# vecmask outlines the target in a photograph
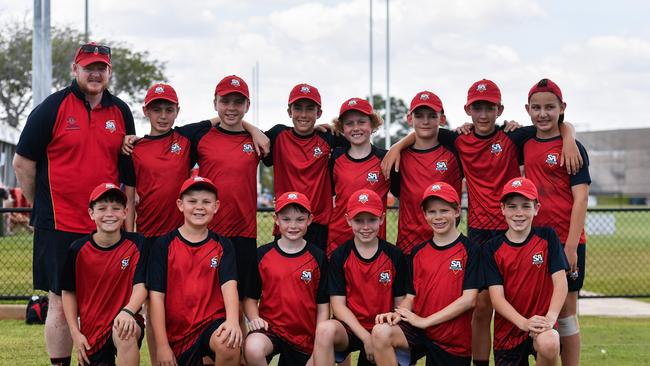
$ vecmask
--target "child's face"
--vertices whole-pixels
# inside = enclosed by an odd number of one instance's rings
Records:
[[[385,214],[380,217],[379,216],[375,216],[369,213],[362,212],[350,219],[346,216],[348,224],[351,226],[356,241],[365,244],[372,244],[376,240],[380,227],[384,220]]]
[[[341,119],[341,123],[343,128],[343,136],[349,141],[351,145],[362,146],[370,143],[370,137],[372,133],[372,122],[370,116],[369,116],[357,111],[352,110],[345,113],[344,114]]]
[[[150,104],[143,108],[144,115],[149,119],[151,127],[151,131],[150,135],[155,136],[164,134],[171,130],[177,117],[179,110],[179,108],[177,104],[161,100],[157,100],[150,103]]]
[[[274,215],[275,224],[278,226],[281,236],[289,240],[294,241],[302,239],[306,233],[308,228],[312,221],[311,215],[305,212],[301,212],[293,207],[287,207]]]
[[[292,121],[295,131],[300,135],[308,135],[312,133],[317,119],[321,116],[322,112],[321,108],[314,101],[307,99],[299,99],[290,105],[287,110],[288,114]]]
[[[506,199],[506,201],[501,203],[501,209],[511,231],[518,232],[523,232],[529,230],[532,225],[533,218],[537,215],[539,208],[539,203],[517,194]]]
[[[183,194],[181,198],[177,200],[177,206],[184,216],[185,223],[195,227],[207,226],[212,220],[219,207],[219,203],[214,192],[206,190],[201,190],[199,191],[191,191]]]
[[[526,109],[530,117],[532,122],[539,132],[547,134],[559,134],[559,128],[558,123],[560,114],[564,113],[567,104],[560,102],[556,95],[550,92],[539,92],[532,95],[529,102],[526,106]]]
[[[127,210],[124,204],[118,202],[102,201],[98,201],[94,203],[93,207],[88,209],[89,214],[92,220],[96,223],[97,231],[101,233],[114,233],[120,231],[121,228],[126,217]]]
[[[238,93],[231,93],[224,96],[216,96],[214,103],[215,108],[221,121],[221,127],[227,130],[241,130],[241,122],[244,116],[248,111],[250,103],[246,97]]]
[[[460,207],[455,208],[450,204],[440,199],[431,199],[426,202],[426,206],[424,210],[425,219],[432,228],[434,233],[434,237],[437,235],[444,235],[449,233],[456,228],[456,220],[460,215]]]
[[[426,106],[422,106],[417,108],[406,117],[409,125],[413,126],[417,138],[425,140],[435,139],[437,136],[438,129],[441,123],[444,123],[445,119],[444,115]]]
[[[465,107],[466,114],[471,117],[476,133],[480,135],[488,135],[494,131],[497,118],[503,113],[504,107],[487,101],[477,101]]]

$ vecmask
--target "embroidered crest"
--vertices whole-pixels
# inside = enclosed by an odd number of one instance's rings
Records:
[[[290,193],[287,195],[287,199],[294,200],[298,199],[298,195],[294,193]]]
[[[496,155],[500,154],[503,150],[502,147],[499,142],[498,142],[491,145],[491,153]]]
[[[430,98],[429,94],[427,93],[422,93],[420,96],[420,100],[429,100]]]
[[[180,145],[178,143],[174,142],[171,146],[170,148],[170,152],[174,154],[179,154],[182,149]]]
[[[219,260],[218,256],[215,256],[211,258],[210,263],[210,267],[213,268],[217,268],[219,264]]]
[[[537,266],[539,268],[544,262],[543,256],[542,252],[537,252],[539,253],[535,253],[532,258],[532,264]]]
[[[157,86],[154,91],[154,93],[159,94],[165,93],[163,92],[165,91],[163,86]]]
[[[516,180],[512,182],[511,186],[514,188],[518,188],[522,186],[522,184],[521,180]]]
[[[300,88],[300,92],[304,94],[309,94],[310,92],[310,88],[307,86],[303,86]]]
[[[432,184],[431,191],[439,191],[441,190],[441,186],[437,184],[433,185]]]
[[[127,256],[120,261],[121,269],[122,270],[126,269],[129,265],[130,261],[130,256]]]
[[[249,154],[253,153],[254,151],[253,145],[250,143],[244,143],[243,146],[243,152]]]
[[[379,276],[379,283],[383,284],[384,286],[388,286],[391,282],[391,271],[389,270],[384,270],[386,271],[382,271]]]
[[[320,147],[318,146],[316,146],[313,151],[313,157],[317,158],[321,156],[322,155],[322,151]]]
[[[365,204],[367,201],[368,203],[369,198],[367,194],[364,193],[359,195],[358,200],[359,202]]]
[[[378,174],[377,172],[369,172],[367,175],[367,181],[372,184],[374,184],[378,182],[379,181]]]
[[[482,83],[477,86],[477,91],[481,92],[485,92],[487,89],[486,85]]]
[[[453,259],[450,261],[450,265],[449,269],[455,274],[456,274],[461,271],[462,271],[462,263],[460,259]]]
[[[442,172],[447,171],[447,161],[445,160],[441,160],[443,161],[437,161],[436,164],[436,171]]]
[[[77,123],[76,119],[75,118],[71,116],[66,119],[67,127],[66,125],[66,130],[79,130],[80,128],[80,127]]]
[[[312,271],[311,269],[307,269],[302,271],[300,279],[305,283],[307,284],[311,282],[312,280]]]
[[[233,78],[233,80],[232,78],[230,84],[235,87],[240,87],[240,83],[239,80]]]
[[[107,120],[105,123],[105,129],[112,133],[113,133],[116,131],[116,127],[115,122],[114,120]]]
[[[552,167],[558,164],[558,154],[556,153],[551,153],[547,155],[546,162],[550,167]]]
[[[352,106],[357,105],[357,101],[354,99],[353,99],[348,102],[348,106]]]

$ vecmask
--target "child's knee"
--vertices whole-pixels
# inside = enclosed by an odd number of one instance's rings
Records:
[[[249,362],[257,360],[261,360],[266,358],[266,353],[264,341],[258,337],[254,337],[256,333],[252,333],[247,336],[244,343],[244,358]]]
[[[559,335],[557,331],[553,329],[542,333],[537,336],[534,341],[534,347],[538,354],[543,357],[549,359],[553,358],[559,355],[560,351],[560,342]]]
[[[327,321],[320,322],[317,326],[315,334],[315,343],[319,345],[332,345],[333,341],[336,334],[336,328],[337,330],[336,324],[334,320],[325,320]]]
[[[386,345],[390,343],[392,332],[392,327],[388,324],[382,323],[384,324],[377,324],[373,327],[372,332],[372,339],[374,344],[380,345]]]
[[[218,359],[222,360],[227,363],[238,361],[240,357],[240,347],[229,347],[226,340],[222,339],[216,335],[215,331],[210,338],[210,343],[209,341],[210,348],[215,354]]]
[[[115,346],[118,352],[122,352],[131,350],[138,347],[139,332],[134,336],[129,337],[126,339],[122,339],[118,336],[117,332],[113,331],[112,335],[112,339]]]

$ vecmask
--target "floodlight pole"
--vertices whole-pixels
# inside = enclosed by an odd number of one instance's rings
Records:
[[[369,100],[370,104],[374,107],[373,86],[373,0],[369,0],[370,9],[369,10]]]
[[[390,15],[389,6],[389,0],[386,0],[386,118],[384,130],[385,132],[385,148],[389,149],[391,145],[390,127],[391,121],[391,114],[390,81],[390,50],[389,13]]]
[[[34,108],[39,104],[51,93],[52,77],[51,44],[50,17],[50,0],[34,0],[33,36],[32,55],[32,100]]]

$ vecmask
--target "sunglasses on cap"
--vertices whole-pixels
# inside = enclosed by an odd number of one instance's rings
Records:
[[[110,57],[111,53],[111,49],[110,47],[101,45],[85,44],[80,47],[80,51],[78,52],[95,54],[96,53],[108,55]]]

